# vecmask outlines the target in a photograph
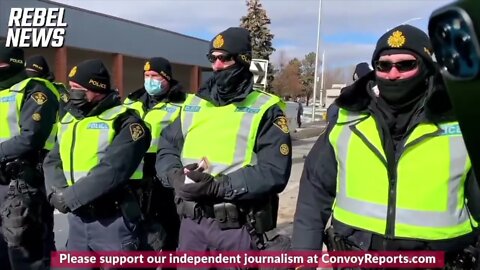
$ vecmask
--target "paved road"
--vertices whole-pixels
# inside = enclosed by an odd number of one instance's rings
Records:
[[[280,206],[278,220],[278,230],[282,233],[290,235],[291,233],[293,216],[295,209],[297,198],[299,181],[303,169],[304,157],[309,152],[317,138],[318,137],[312,137],[310,138],[293,140],[293,153],[292,151],[293,164],[289,183],[284,191],[280,196]],[[55,215],[55,236],[57,249],[64,249],[68,234],[68,227],[66,215],[57,212]]]
[[[309,138],[296,140],[293,143],[293,149],[292,158],[293,162],[291,174],[289,182],[286,188],[280,195],[280,204],[277,223],[278,231],[283,234],[291,235],[293,218],[297,201],[299,182],[303,170],[304,162],[304,158],[308,153],[317,139],[317,137],[313,137]]]

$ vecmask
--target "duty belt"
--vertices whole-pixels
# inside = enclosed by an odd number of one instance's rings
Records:
[[[120,210],[120,203],[118,200],[110,201],[106,201],[102,200],[101,203],[97,202],[98,203],[93,203],[83,206],[77,210],[76,209],[75,214],[79,215],[80,217],[89,218],[100,218],[111,217],[117,215]]]
[[[213,218],[215,217],[214,212],[213,206],[207,205],[202,205],[198,203],[190,201],[184,201],[178,202],[179,198],[177,198],[177,207],[179,207],[178,211],[181,216],[189,218],[195,220],[202,218],[202,217]]]

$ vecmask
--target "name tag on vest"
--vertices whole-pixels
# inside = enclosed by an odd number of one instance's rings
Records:
[[[237,112],[254,113],[254,114],[259,112],[260,110],[259,108],[243,107],[239,107],[234,111]]]
[[[448,125],[440,125],[441,130],[442,128],[442,133],[439,135],[462,135],[461,130],[458,124],[450,124]]]
[[[184,107],[184,111],[191,112],[199,112],[201,108],[201,106],[187,105]]]
[[[14,102],[15,100],[15,95],[11,95],[13,96],[9,96],[0,98],[0,102],[5,103],[10,102]]]
[[[163,110],[169,112],[170,113],[175,112],[177,108],[175,107],[164,107]]]
[[[98,122],[93,122],[95,123],[90,123],[87,127],[87,129],[109,129],[109,127],[106,123]]]

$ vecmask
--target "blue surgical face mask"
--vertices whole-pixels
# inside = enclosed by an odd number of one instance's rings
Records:
[[[159,80],[153,79],[149,77],[146,77],[144,81],[144,87],[149,95],[156,96],[162,94],[164,91],[165,90],[163,86]]]

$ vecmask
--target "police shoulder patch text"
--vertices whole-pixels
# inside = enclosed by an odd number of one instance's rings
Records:
[[[289,154],[290,150],[289,146],[286,144],[281,144],[280,147],[280,152],[281,154],[286,156],[287,155]]]
[[[135,141],[136,141],[141,138],[145,135],[145,132],[143,128],[140,124],[136,123],[134,123],[129,126],[129,127],[132,139]]]
[[[46,95],[44,93],[40,92],[36,92],[31,95],[31,96],[34,101],[39,105],[42,105],[48,100]]]
[[[275,119],[273,124],[277,127],[283,132],[288,134],[289,133],[288,122],[285,116],[280,116]]]

